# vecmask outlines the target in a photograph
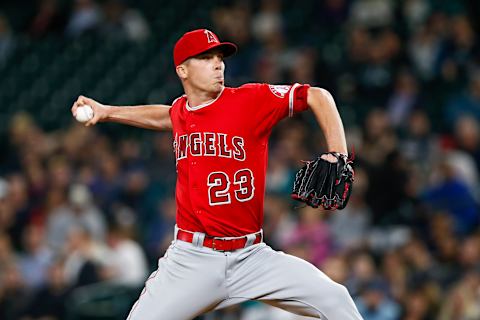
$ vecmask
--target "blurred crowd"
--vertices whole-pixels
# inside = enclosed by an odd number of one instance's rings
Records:
[[[72,1],[52,0],[40,0],[36,1],[29,1],[30,6],[24,9],[30,17],[21,20],[17,29],[30,38],[40,40],[52,36],[63,36],[71,39],[86,33],[93,32],[101,34],[107,37],[125,38],[134,41],[142,41],[149,37],[150,32],[150,28],[147,21],[142,13],[129,5],[128,1],[116,0],[106,0],[102,1],[88,0],[76,0]],[[5,34],[6,39],[13,32],[9,26],[8,18],[4,13],[0,19],[2,27],[0,34]]]
[[[230,86],[250,81],[273,83],[308,83],[329,89],[335,98],[345,124],[348,143],[355,155],[355,184],[349,206],[341,212],[324,212],[300,206],[289,199],[290,189],[301,159],[310,159],[325,150],[322,135],[310,111],[280,123],[272,134],[265,206],[265,239],[272,247],[306,259],[349,290],[365,320],[427,320],[480,320],[480,49],[478,17],[480,10],[475,1],[381,0],[333,0],[288,2],[278,0],[222,2],[209,11],[209,27],[223,38],[239,44],[240,52],[226,61],[226,72]],[[72,121],[52,131],[44,130],[38,116],[19,111],[10,121],[0,160],[0,319],[79,319],[83,301],[109,287],[114,298],[122,287],[133,292],[119,313],[127,311],[173,238],[175,165],[170,134],[137,130],[122,132],[104,124],[88,129]],[[38,39],[47,36],[74,38],[90,31],[108,37],[124,37],[134,42],[148,42],[159,31],[149,27],[149,14],[125,0],[75,0],[68,15],[57,0],[40,0],[27,26],[18,32],[10,28],[7,15],[0,16],[0,63],[7,63],[18,34]],[[280,320],[303,319],[257,303],[250,303],[206,315],[202,319]],[[63,106],[67,114],[71,106]]]

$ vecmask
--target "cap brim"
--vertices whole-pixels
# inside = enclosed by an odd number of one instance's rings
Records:
[[[225,42],[221,43],[217,46],[214,48],[220,48],[224,55],[224,57],[228,57],[234,55],[237,51],[238,49],[236,45],[232,43],[228,42]]]
[[[232,43],[228,42],[224,42],[213,45],[206,50],[196,55],[199,55],[214,49],[219,49],[223,54],[224,58],[234,55],[237,51],[238,49],[236,45]]]

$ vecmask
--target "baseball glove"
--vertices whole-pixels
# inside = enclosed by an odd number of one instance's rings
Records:
[[[343,209],[347,205],[352,189],[352,185],[354,180],[353,159],[338,153],[328,152],[338,160],[335,164],[319,157],[312,161],[306,161],[304,166],[297,172],[291,196],[294,199],[305,203],[309,206],[316,208],[320,206],[327,210]]]

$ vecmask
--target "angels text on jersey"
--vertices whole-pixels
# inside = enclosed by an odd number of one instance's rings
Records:
[[[232,158],[239,161],[244,161],[246,158],[246,154],[244,146],[244,138],[237,136],[230,136],[224,133],[200,132],[194,132],[194,133],[179,135],[181,136],[176,135],[173,144],[177,165],[179,160],[185,159],[189,156],[214,156],[226,158]]]

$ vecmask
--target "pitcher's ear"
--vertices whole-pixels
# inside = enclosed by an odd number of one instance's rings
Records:
[[[187,78],[188,74],[188,72],[186,66],[183,64],[181,64],[176,67],[176,72],[178,76],[180,79],[184,79]]]

